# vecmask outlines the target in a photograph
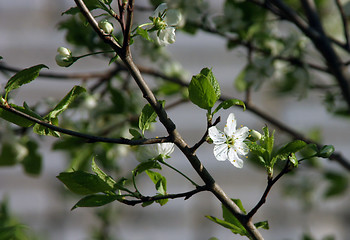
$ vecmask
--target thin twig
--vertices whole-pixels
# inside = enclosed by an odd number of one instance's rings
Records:
[[[191,191],[186,192],[182,193],[174,194],[158,195],[154,196],[142,196],[141,199],[137,200],[126,200],[128,199],[117,200],[125,204],[133,206],[139,204],[146,202],[151,202],[159,200],[168,199],[184,198],[186,200],[193,196],[194,195],[200,192],[206,191],[210,191],[209,190],[207,186],[198,186],[197,188]]]
[[[284,167],[278,175],[274,178],[268,178],[268,182],[265,190],[261,198],[254,208],[246,215],[250,218],[252,218],[260,208],[266,201],[268,195],[273,186],[282,176],[290,171],[289,165],[290,161],[286,159],[286,163]]]
[[[100,142],[112,143],[128,145],[139,145],[152,144],[157,143],[170,142],[170,137],[164,137],[144,139],[132,140],[127,139],[123,138],[111,138],[101,137],[97,136],[74,131],[56,126],[44,121],[40,120],[22,112],[12,107],[8,104],[0,104],[0,108],[24,118],[55,131],[72,136],[77,137],[84,139],[89,143]]]

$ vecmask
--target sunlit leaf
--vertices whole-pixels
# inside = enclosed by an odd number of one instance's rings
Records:
[[[5,93],[5,98],[7,101],[7,96],[9,92],[13,90],[18,88],[24,84],[26,84],[32,81],[38,77],[39,73],[42,68],[48,68],[47,66],[43,64],[41,64],[28,68],[24,69],[17,73],[12,77],[10,78],[5,87],[6,95]]]

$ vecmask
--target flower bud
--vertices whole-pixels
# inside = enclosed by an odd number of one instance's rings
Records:
[[[258,131],[254,130],[251,129],[249,132],[249,134],[247,138],[249,140],[253,142],[255,142],[261,139],[262,136]]]
[[[105,20],[100,21],[98,25],[99,25],[99,26],[106,34],[110,34],[112,33],[114,29],[113,26],[108,20],[104,19]]]
[[[74,62],[73,59],[71,52],[69,49],[63,47],[59,47],[57,50],[58,53],[55,58],[57,65],[58,65],[62,67],[67,67],[71,65]]]

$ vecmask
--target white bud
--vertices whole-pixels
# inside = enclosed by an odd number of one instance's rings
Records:
[[[99,25],[100,28],[107,34],[111,34],[113,32],[114,28],[112,24],[107,20],[106,19],[101,21],[100,21],[98,25]]]
[[[71,65],[74,62],[73,59],[71,52],[69,49],[63,47],[59,47],[57,50],[58,53],[55,58],[57,65],[58,65],[62,67],[67,67]]]

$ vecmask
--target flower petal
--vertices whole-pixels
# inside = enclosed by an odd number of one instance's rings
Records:
[[[224,133],[218,129],[217,128],[216,126],[213,126],[208,129],[209,138],[210,137],[212,139],[214,144],[221,144],[226,143],[227,138],[226,137]]]
[[[247,127],[244,127],[240,128],[236,131],[234,133],[232,137],[233,137],[235,141],[239,141],[241,142],[243,141],[248,137],[249,133],[249,129]]]
[[[174,143],[159,143],[157,144],[158,154],[164,155],[162,156],[169,156],[174,150]]]
[[[249,149],[247,145],[243,142],[236,142],[233,148],[239,155],[247,155],[249,153]]]
[[[227,136],[231,137],[236,130],[236,121],[235,117],[233,113],[229,113],[231,114],[228,116],[226,125],[224,129],[224,133],[225,132]]]
[[[218,161],[226,161],[224,160],[228,159],[228,153],[227,155],[228,148],[227,144],[218,144],[220,145],[215,145],[214,150],[214,155]]]
[[[182,15],[180,11],[176,9],[168,9],[166,15],[165,20],[169,27],[170,26],[176,26],[180,23],[182,19]]]
[[[234,166],[238,168],[242,168],[244,163],[243,164],[243,160],[239,158],[237,152],[236,153],[235,149],[231,148],[229,149],[228,150],[228,159]]]

